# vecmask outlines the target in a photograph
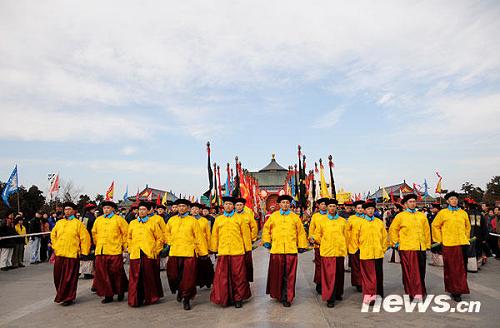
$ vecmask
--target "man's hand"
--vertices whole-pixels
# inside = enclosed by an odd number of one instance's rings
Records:
[[[273,248],[272,247],[271,243],[266,242],[262,245],[266,248],[269,249]]]

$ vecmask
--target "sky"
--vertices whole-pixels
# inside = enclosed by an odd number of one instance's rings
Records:
[[[59,172],[62,181],[71,181],[89,195],[104,194],[111,181],[116,181],[115,198],[120,198],[128,184],[129,195],[146,186],[197,196],[207,190],[206,141],[212,142],[212,159],[223,167],[237,155],[250,172],[265,167],[273,154],[283,167],[297,162],[297,145],[301,145],[310,169],[313,162],[334,155],[336,186],[356,193],[375,191],[378,187],[402,182],[422,184],[425,178],[433,189],[440,171],[445,189],[459,189],[466,180],[484,188],[492,176],[500,174],[500,3],[493,1],[200,1],[48,1],[0,0],[0,180],[5,181],[17,163],[21,185],[47,187],[47,174]]]

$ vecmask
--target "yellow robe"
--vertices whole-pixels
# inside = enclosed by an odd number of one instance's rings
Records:
[[[92,228],[92,235],[95,246],[96,244],[95,253],[97,255],[121,255],[127,247],[128,231],[128,225],[124,218],[116,214],[110,218],[106,218],[103,216],[99,216],[96,220]]]
[[[409,213],[407,210],[396,215],[389,229],[389,234],[391,246],[395,247],[395,244],[399,242],[399,250],[403,250],[424,251],[430,248],[431,244],[430,235],[430,230],[427,218],[422,212]]]
[[[445,246],[449,246],[468,245],[469,243],[471,226],[467,212],[461,209],[454,211],[447,209],[441,209],[432,222],[432,231],[433,241],[441,243]]]
[[[305,231],[301,220],[298,215],[292,212],[287,215],[282,215],[279,210],[270,215],[263,228],[262,239],[262,243],[271,243],[272,246],[270,252],[272,254],[295,254],[298,252],[298,248],[308,248],[308,243]]]
[[[231,217],[227,217],[223,215],[220,215],[216,217],[212,231],[210,250],[219,255],[243,255],[246,251],[250,251],[252,248],[251,241],[243,236],[250,236],[249,227],[243,215],[239,215],[236,213]]]
[[[346,225],[346,220],[340,216],[336,219],[329,219],[327,215],[322,219],[316,227],[315,233],[313,237],[316,243],[320,244],[320,255],[323,257],[345,257],[347,254],[347,247],[345,235]]]
[[[383,258],[388,246],[387,236],[387,232],[385,228],[385,224],[378,218],[374,218],[373,222],[364,219],[360,226],[358,241],[359,246],[360,250],[360,259],[363,260]]]
[[[128,247],[128,251],[131,260],[140,258],[141,249],[148,259],[156,259],[163,247],[163,238],[161,230],[156,222],[149,219],[147,222],[143,223],[138,221],[138,219],[133,219],[128,226],[128,238],[127,243]]]
[[[55,226],[51,232],[51,244],[56,256],[71,258],[77,258],[81,255],[88,255],[90,251],[90,236],[86,228],[81,221],[75,218],[71,220],[62,219],[56,222]]]
[[[360,217],[356,215],[352,215],[347,219],[346,230],[345,234],[347,243],[348,254],[355,254],[359,249],[359,231],[364,218]]]
[[[204,256],[208,254],[207,240],[197,220],[193,216],[189,215],[182,217],[176,215],[170,218],[166,226],[166,242],[170,247],[169,256],[185,257]]]

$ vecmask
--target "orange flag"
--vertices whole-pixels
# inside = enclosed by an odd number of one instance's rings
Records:
[[[110,201],[114,200],[113,199],[114,189],[114,180],[106,192],[105,196],[105,200]]]

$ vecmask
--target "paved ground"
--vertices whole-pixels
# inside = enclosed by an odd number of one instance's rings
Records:
[[[264,249],[259,248],[254,253],[255,277],[256,281],[252,286],[252,299],[244,305],[243,309],[221,308],[210,303],[208,290],[201,290],[193,303],[193,310],[188,312],[183,310],[173,294],[167,293],[166,273],[162,272],[162,278],[166,296],[159,304],[137,308],[129,308],[126,302],[102,305],[98,297],[90,292],[90,280],[80,280],[77,303],[70,307],[63,307],[53,303],[54,291],[52,280],[52,266],[46,263],[6,272],[0,272],[0,327],[103,327],[112,325],[116,327],[307,327],[382,327],[386,326],[425,327],[500,327],[500,261],[493,260],[479,273],[469,275],[471,295],[463,299],[482,301],[480,314],[460,313],[405,313],[404,310],[398,313],[361,313],[361,295],[350,287],[350,275],[346,272],[346,284],[344,300],[329,310],[314,291],[312,280],[313,272],[312,251],[299,256],[299,263],[296,299],[291,308],[286,309],[265,295],[265,289],[268,255]],[[384,267],[386,294],[403,294],[399,265],[385,262]],[[428,266],[427,285],[429,294],[443,294],[442,269]]]

